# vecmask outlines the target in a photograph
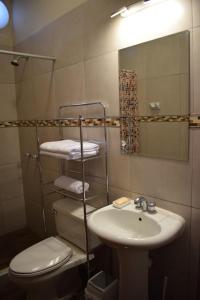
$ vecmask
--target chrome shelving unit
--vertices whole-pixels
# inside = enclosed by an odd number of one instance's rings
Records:
[[[38,132],[38,128],[36,128],[38,157],[37,157],[39,165],[40,178],[42,194],[43,216],[43,221],[45,232],[46,230],[46,223],[44,205],[44,196],[43,189],[45,185],[49,190],[47,195],[53,193],[57,193],[65,197],[80,201],[82,202],[83,206],[84,221],[85,233],[86,249],[87,263],[87,267],[88,279],[90,272],[89,263],[90,259],[89,238],[88,233],[87,218],[86,203],[100,196],[100,194],[91,194],[85,191],[85,184],[87,175],[86,172],[86,163],[89,161],[96,160],[104,157],[105,163],[105,176],[106,196],[106,200],[109,205],[109,199],[108,176],[108,166],[107,143],[106,118],[106,112],[104,104],[100,102],[92,102],[90,103],[85,103],[68,105],[64,105],[59,107],[58,112],[59,118],[56,120],[59,121],[59,136],[60,140],[64,140],[64,135],[62,123],[63,120],[78,120],[78,124],[77,127],[79,128],[80,144],[81,155],[79,159],[71,160],[81,165],[81,170],[82,171],[78,172],[81,178],[82,182],[82,188],[83,192],[79,195],[58,188],[53,185],[53,182],[48,182],[44,183],[42,179],[43,172],[41,164],[40,145],[40,141]],[[83,115],[79,115],[74,118],[63,117],[63,110],[73,109],[73,111],[81,107],[86,109],[93,106],[95,108],[100,108],[102,112],[100,117],[97,118],[102,120],[104,125],[102,126],[104,142],[103,140],[104,149],[97,155],[89,157],[84,157],[84,153],[83,144],[84,140],[83,135],[83,131],[86,126],[82,125],[85,119]],[[65,174],[65,170],[64,159],[56,158],[60,160],[60,174],[63,175]]]

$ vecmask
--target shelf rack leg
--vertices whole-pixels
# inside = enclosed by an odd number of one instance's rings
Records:
[[[107,203],[108,206],[110,204],[109,193],[109,186],[108,169],[108,151],[107,136],[106,119],[106,113],[105,104],[104,106],[101,102],[102,107],[103,107],[104,123],[104,133],[105,149],[105,164],[106,186]]]
[[[87,265],[87,276],[89,280],[90,274],[89,257],[89,238],[88,233],[87,218],[86,203],[85,186],[85,163],[84,159],[83,142],[83,132],[82,121],[83,119],[81,115],[79,117],[80,135],[81,153],[81,162],[82,176],[82,180],[83,198],[83,205],[84,217],[85,235],[86,247]]]
[[[42,174],[42,170],[40,154],[40,143],[38,131],[38,125],[36,122],[36,132],[37,148],[37,159],[39,172],[40,188],[41,199],[42,209],[43,225],[45,237],[47,234],[46,217],[45,212],[44,197],[42,185],[43,185]]]

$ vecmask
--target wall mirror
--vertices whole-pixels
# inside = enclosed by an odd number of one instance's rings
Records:
[[[190,45],[190,40],[189,31],[185,31],[179,33],[137,45],[119,50],[119,92],[120,106],[121,126],[120,130],[121,144],[121,152],[124,154],[130,154],[186,161],[188,157],[189,115],[189,97]]]

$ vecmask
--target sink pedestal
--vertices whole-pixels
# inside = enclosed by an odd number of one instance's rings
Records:
[[[118,254],[120,269],[119,292],[119,300],[148,300],[148,261],[149,263],[148,256],[148,251],[142,250],[136,250],[132,248],[123,248],[119,247],[117,250]]]

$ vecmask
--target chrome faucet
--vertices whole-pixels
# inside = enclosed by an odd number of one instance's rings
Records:
[[[144,197],[138,197],[134,200],[134,204],[135,204],[137,209],[140,209],[145,212],[146,211],[150,213],[152,213],[156,212],[155,205],[156,207],[156,203],[153,201],[149,201]]]

